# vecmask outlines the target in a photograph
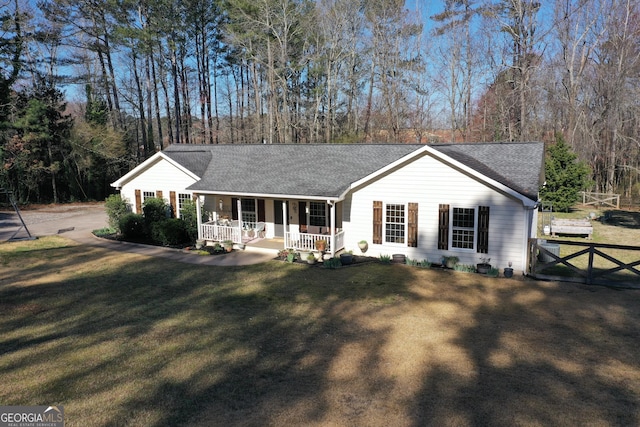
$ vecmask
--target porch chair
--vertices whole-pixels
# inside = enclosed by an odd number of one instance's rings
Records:
[[[254,230],[255,232],[255,237],[264,238],[265,236],[265,232],[266,226],[265,222],[257,222]]]
[[[321,234],[321,228],[318,226],[309,225],[307,228],[308,233],[311,234]]]

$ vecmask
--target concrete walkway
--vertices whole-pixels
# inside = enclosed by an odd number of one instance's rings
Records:
[[[190,264],[220,266],[239,266],[263,263],[274,259],[273,251],[260,250],[259,248],[249,248],[243,251],[236,250],[229,254],[210,256],[202,256],[182,250],[162,247],[115,241],[99,238],[93,235],[91,231],[109,226],[103,204],[74,204],[72,205],[56,205],[46,206],[33,210],[22,210],[21,215],[32,237],[41,237],[53,235],[60,235],[73,240],[83,245],[100,247],[113,251],[133,253],[148,256],[159,257]],[[0,242],[5,242],[11,239],[28,238],[29,234],[23,227],[17,214],[13,211],[0,211]]]

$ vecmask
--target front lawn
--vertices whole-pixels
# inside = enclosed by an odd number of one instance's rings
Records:
[[[640,292],[526,280],[492,279],[480,275],[376,263],[333,270],[278,262],[246,267],[214,267],[190,265],[84,246],[57,236],[31,241],[0,244],[0,403],[4,405],[64,405],[67,426],[358,425],[402,426],[551,425],[638,425],[640,421]]]

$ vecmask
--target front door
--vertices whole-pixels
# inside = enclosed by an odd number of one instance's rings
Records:
[[[273,204],[274,210],[274,237],[284,237],[284,225],[282,205],[283,201],[281,200],[274,200]],[[289,210],[289,202],[287,202],[287,213]]]

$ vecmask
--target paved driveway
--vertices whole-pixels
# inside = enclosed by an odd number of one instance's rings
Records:
[[[33,209],[21,210],[21,215],[29,233],[24,228],[17,214],[13,211],[0,211],[0,242],[5,242],[11,239],[29,238],[29,234],[33,237],[41,237],[59,234],[86,245],[103,247],[110,250],[133,253],[149,256],[161,257],[192,264],[229,266],[254,264],[266,262],[274,258],[273,253],[255,250],[235,251],[229,254],[217,256],[200,256],[182,250],[114,241],[98,238],[93,235],[91,231],[109,226],[103,203],[89,204],[48,205]]]
[[[26,209],[19,211],[31,236],[38,237],[59,234],[66,234],[70,237],[89,233],[93,230],[108,226],[107,216],[102,203],[88,204],[47,205],[32,209]],[[22,225],[19,217],[13,210],[9,211],[0,211],[0,241],[6,241],[10,239],[28,238],[29,234]]]

